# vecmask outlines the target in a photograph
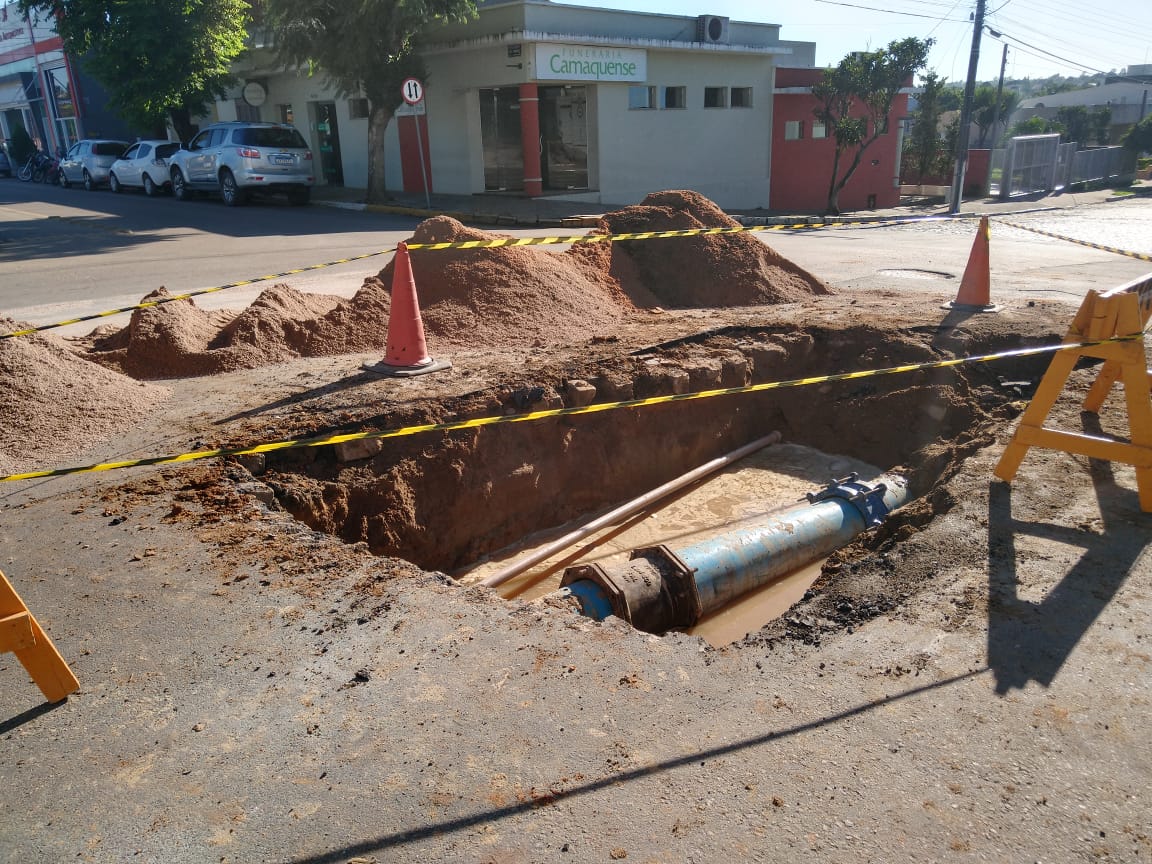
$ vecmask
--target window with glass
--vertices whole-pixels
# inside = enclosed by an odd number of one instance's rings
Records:
[[[704,108],[724,108],[728,107],[728,87],[704,87]]]
[[[804,136],[804,121],[800,120],[793,120],[791,121],[785,121],[784,128],[784,136],[785,140],[801,140]]]
[[[753,108],[752,97],[752,87],[733,87],[731,90],[731,107],[736,108]]]
[[[811,129],[811,137],[814,139],[821,139],[827,137],[827,131],[825,123],[817,120],[812,122]]]
[[[647,110],[656,108],[656,87],[644,86],[629,86],[629,110]]]
[[[664,109],[686,109],[686,87],[682,86],[669,86],[663,88],[663,95],[661,107]]]

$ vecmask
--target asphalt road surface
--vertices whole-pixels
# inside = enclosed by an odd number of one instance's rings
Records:
[[[174,293],[188,292],[383,250],[408,237],[418,218],[352,211],[320,206],[292,207],[274,197],[243,208],[229,208],[211,197],[181,203],[168,196],[149,198],[138,192],[85,191],[0,179],[0,314],[39,325],[134,304],[161,285]],[[351,296],[366,276],[377,273],[389,258],[378,256],[277,280],[302,290]],[[248,305],[270,282],[197,297],[197,305],[207,309]],[[93,323],[56,329],[57,335],[77,335],[93,328]],[[126,322],[126,316],[107,321]]]
[[[191,292],[390,249],[410,235],[420,218],[321,206],[292,207],[276,197],[242,208],[228,208],[212,197],[179,203],[169,197],[149,198],[138,192],[93,192],[0,179],[0,314],[39,325],[130,306],[162,285],[173,293]],[[1009,221],[1086,242],[1152,255],[1152,198],[1102,203],[1098,197],[1067,194],[1043,199],[1029,212],[1001,212],[994,202],[976,207],[994,215],[991,244],[992,300],[1060,299],[1076,307],[1089,288],[1104,291],[1152,271],[1149,262],[1011,227]],[[755,235],[789,259],[836,286],[955,296],[978,230],[973,218],[902,225],[799,232],[766,230]],[[349,296],[387,263],[388,255],[375,256],[196,297],[196,305],[203,309],[244,308],[264,289],[281,281],[301,291]],[[124,314],[54,329],[56,336],[80,336],[99,324],[128,322]],[[501,233],[547,236],[557,229],[522,230],[499,226]],[[562,247],[536,247],[540,254],[556,254]]]

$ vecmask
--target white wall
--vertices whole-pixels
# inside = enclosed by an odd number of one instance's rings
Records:
[[[769,59],[760,57],[692,55],[649,51],[648,85],[686,87],[686,109],[629,110],[627,84],[599,84],[595,89],[599,118],[599,196],[604,203],[616,204],[636,202],[649,192],[677,188],[694,189],[725,207],[767,207],[771,126],[772,70]],[[705,86],[752,87],[753,108],[707,108],[703,105]]]

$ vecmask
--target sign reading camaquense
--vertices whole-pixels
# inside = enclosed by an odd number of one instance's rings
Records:
[[[535,47],[535,76],[537,80],[572,80],[589,81],[644,82],[646,78],[646,50],[640,49],[537,43]]]

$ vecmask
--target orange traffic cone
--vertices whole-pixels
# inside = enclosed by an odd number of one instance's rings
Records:
[[[981,216],[978,232],[961,283],[956,300],[943,305],[941,308],[972,312],[998,312],[1001,307],[990,302],[990,276],[989,253],[990,230],[988,216]]]
[[[385,359],[374,364],[364,363],[362,369],[380,374],[398,377],[411,377],[451,368],[451,363],[446,360],[435,360],[428,355],[424,331],[408,249],[405,243],[398,243],[394,259],[394,273]]]

